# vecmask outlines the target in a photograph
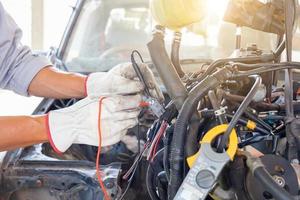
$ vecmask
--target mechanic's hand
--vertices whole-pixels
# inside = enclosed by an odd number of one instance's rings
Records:
[[[72,144],[86,144],[96,146],[99,144],[99,126],[101,130],[102,146],[108,146],[119,142],[126,133],[128,129],[136,125],[138,121],[137,120],[140,110],[139,105],[142,100],[141,95],[136,95],[132,96],[120,96],[108,97],[102,100],[94,98],[95,99],[86,98],[69,107],[58,110],[50,111],[48,115],[48,126],[49,128],[48,135],[50,143],[54,150],[59,153],[66,151]]]
[[[93,73],[87,78],[86,85],[87,95],[91,98],[98,98],[102,96],[123,95],[141,93],[143,90],[143,84],[139,80],[137,76],[131,63],[124,63],[118,65],[110,70],[109,72],[105,73],[103,72]],[[153,97],[161,101],[164,99],[162,92],[161,92],[152,72],[146,64],[139,64],[142,73]]]

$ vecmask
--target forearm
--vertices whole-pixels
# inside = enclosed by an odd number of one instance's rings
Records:
[[[46,118],[45,116],[19,116],[17,117],[0,117],[0,131],[1,129],[0,138],[0,151],[11,150],[16,148],[28,146],[48,141],[47,133]]]
[[[30,95],[43,97],[54,98],[81,98],[85,97],[85,81],[86,77],[85,76],[73,73],[68,73],[60,71],[50,66],[43,69],[35,76],[30,85],[28,91]]]

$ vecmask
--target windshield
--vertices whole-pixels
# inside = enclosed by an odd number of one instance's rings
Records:
[[[136,49],[141,53],[145,61],[150,61],[150,57],[147,48],[147,44],[152,38],[151,34],[155,23],[150,14],[148,7],[148,0],[86,0],[85,4],[82,10],[68,44],[63,60],[69,71],[85,72],[106,71],[118,64],[124,62],[129,62],[131,52]],[[193,32],[188,29],[183,29],[182,45],[180,51],[180,55],[181,59],[213,59],[230,56],[235,47],[235,38],[236,26],[232,24],[222,22],[223,15],[226,8],[227,0],[209,0],[207,3],[207,16],[200,24],[196,24]],[[258,47],[264,49],[269,50],[273,48],[274,40],[271,39],[273,34],[265,33],[246,28],[242,28],[242,32],[248,37],[243,38],[242,43],[245,47],[247,43],[259,43]],[[167,49],[170,50],[171,43],[173,35],[172,31],[166,31],[166,39]]]

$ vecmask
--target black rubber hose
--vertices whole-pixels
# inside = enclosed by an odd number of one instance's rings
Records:
[[[212,75],[207,77],[191,90],[181,109],[176,122],[173,137],[171,144],[170,161],[170,178],[168,190],[168,199],[172,199],[174,198],[179,187],[183,180],[183,169],[185,164],[184,157],[185,154],[184,149],[186,137],[186,133],[189,122],[193,114],[196,110],[199,100],[203,98],[207,93],[211,89],[216,87],[226,80],[230,78],[232,74],[231,71],[226,68],[223,68],[216,72]]]
[[[153,39],[149,44],[148,42],[148,48],[153,62],[167,90],[169,95],[176,106],[177,110],[180,110],[187,96],[187,91],[185,87],[181,81],[175,68],[168,56],[165,47],[164,39],[164,35],[162,27],[157,26],[154,34]],[[187,139],[190,143],[186,146],[188,154],[190,155],[194,154],[198,149],[197,147],[198,143],[196,139],[198,130],[196,126],[191,126]],[[179,65],[179,55],[177,55],[177,59]],[[198,119],[197,115],[192,117],[195,119]],[[179,52],[179,45],[178,50]]]
[[[198,115],[194,114],[191,118],[189,126],[188,133],[186,136],[186,141],[184,147],[185,156],[188,157],[194,155],[199,149],[199,143],[197,139],[198,135],[199,129],[200,120]]]
[[[229,62],[237,62],[248,63],[267,62],[273,61],[276,59],[281,55],[285,48],[285,40],[281,42],[281,43],[275,51],[274,54],[268,54],[260,56],[248,57],[231,58],[219,59],[210,64],[207,69],[197,80],[201,80],[210,74],[218,67]]]
[[[228,62],[238,62],[247,63],[264,62],[268,62],[273,61],[279,57],[281,55],[285,48],[285,41],[284,39],[275,51],[274,54],[268,54],[260,56],[250,57],[233,58],[229,58],[221,59],[217,60],[210,64],[205,73],[201,75],[198,79],[198,80],[202,80],[205,77],[210,74],[219,66]]]
[[[163,164],[158,162],[162,162],[163,158],[163,149],[160,149],[156,154],[154,157],[153,161],[149,163],[148,168],[146,174],[146,184],[147,190],[149,195],[152,200],[160,200],[160,199],[156,192],[157,188],[156,183],[156,178],[158,174],[164,170],[162,165]]]
[[[260,74],[268,72],[276,71],[286,69],[300,69],[300,62],[283,62],[281,63],[277,63],[271,64],[273,63],[259,64],[250,64],[234,63],[234,66],[241,68],[241,67],[245,69],[246,68],[254,68],[254,69],[246,71],[240,71],[234,74],[234,78],[236,78],[248,76],[256,74]]]
[[[167,129],[166,134],[163,141],[164,142],[164,146],[163,150],[164,148],[163,163],[164,169],[166,173],[167,180],[169,181],[169,174],[170,176],[169,167],[170,167],[169,162],[169,149],[171,148],[169,148],[171,141],[174,130],[174,125],[171,126],[171,127]]]
[[[171,60],[180,78],[184,77],[185,74],[183,70],[182,69],[180,62],[179,52],[181,43],[181,35],[183,35],[179,32],[175,32],[174,34],[174,38],[172,43],[171,56]]]
[[[226,146],[228,142],[229,136],[231,132],[236,125],[239,119],[244,112],[246,110],[253,99],[259,88],[261,84],[262,80],[260,76],[256,75],[252,76],[255,80],[254,84],[249,92],[241,104],[231,120],[228,127],[223,136],[221,140],[220,147],[224,149]]]
[[[175,68],[169,58],[165,48],[164,37],[163,30],[158,26],[156,31],[153,37],[153,40],[148,44],[148,48],[153,62],[167,90],[169,95],[174,103],[178,111],[180,110],[187,96],[187,91],[185,87],[181,81],[177,73]],[[186,146],[188,154],[190,155],[194,154],[198,149],[197,135],[198,130],[196,126],[191,126],[187,139],[190,143]],[[198,119],[197,115],[192,117],[195,119]]]
[[[293,196],[286,191],[286,190],[281,187],[275,182],[271,176],[266,170],[264,167],[257,167],[253,172],[254,177],[264,186],[265,190],[269,192],[273,197],[274,199],[279,200],[294,200]]]
[[[183,103],[187,96],[187,91],[170,60],[165,48],[163,27],[157,26],[156,31],[153,36],[153,40],[147,44],[150,54],[152,61],[156,68],[160,77],[166,88],[170,97],[174,103],[178,111],[180,109],[183,104]]]
[[[146,173],[146,184],[147,190],[149,195],[152,200],[160,200],[160,199],[156,193],[155,190],[156,192],[156,187],[154,185],[155,178],[155,174],[154,170],[151,165],[149,165]]]
[[[284,115],[285,113],[285,104],[276,104],[274,103],[272,104],[264,102],[251,102],[250,104],[250,108],[251,107],[258,111],[278,111],[280,115]],[[245,97],[243,96],[228,94],[224,92],[223,95],[224,98],[230,102],[235,102],[239,103],[243,101]],[[294,110],[295,108],[296,112],[299,112],[300,110],[299,111],[300,106],[300,102],[293,101]],[[276,117],[275,117],[276,119],[278,118]],[[275,116],[270,116],[273,117]]]
[[[300,64],[300,62],[289,62],[271,63],[266,63],[252,64],[248,64],[237,62],[231,64],[233,65],[233,66],[243,70],[252,70],[260,68],[275,68],[275,70],[285,69],[290,68],[299,68]],[[281,68],[282,67],[284,68]],[[276,69],[277,68],[279,69]]]
[[[210,64],[206,70],[197,80],[201,80],[212,73],[216,68],[229,62],[234,62],[249,63],[266,62],[273,61],[275,58],[276,57],[272,54],[265,54],[267,55],[249,57],[230,58],[221,59],[217,60]]]
[[[165,200],[167,199],[167,189],[168,179],[167,181],[165,171],[161,171],[156,177],[157,188],[157,192],[160,199]]]

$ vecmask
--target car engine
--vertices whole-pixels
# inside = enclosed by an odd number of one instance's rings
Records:
[[[291,57],[293,15],[285,14],[285,21],[278,24],[285,23],[285,30],[272,27],[258,27],[258,29],[286,35],[279,37],[277,49],[271,52],[259,49],[255,43],[245,48],[237,48],[234,57],[202,62],[193,60],[182,62],[179,55],[181,38],[181,32],[175,32],[170,57],[165,46],[165,28],[157,25],[153,33],[153,39],[147,44],[152,62],[147,64],[153,69],[164,87],[165,102],[161,104],[164,110],[162,115],[155,116],[151,110],[146,108],[140,114],[138,126],[132,128],[120,143],[101,149],[101,176],[110,199],[147,199],[158,200],[171,199],[182,200],[186,199],[243,200],[263,200],[274,199],[278,200],[299,199],[300,189],[300,101],[299,62],[292,62]],[[0,199],[10,200],[41,199],[53,200],[68,199],[104,199],[103,193],[97,181],[95,164],[98,147],[83,145],[74,145],[63,155],[56,154],[47,143],[10,152],[5,158],[2,168]],[[33,114],[44,114],[51,110],[67,107],[75,103],[77,99],[62,100],[54,99],[45,99]],[[280,6],[290,13],[295,12],[290,0]],[[250,24],[245,18],[240,25],[257,28],[258,24]],[[195,65],[195,72],[185,72],[184,66]],[[228,14],[225,19],[238,24],[237,18]],[[286,62],[281,61],[284,50],[287,55]],[[239,8],[232,4],[231,11]]]

